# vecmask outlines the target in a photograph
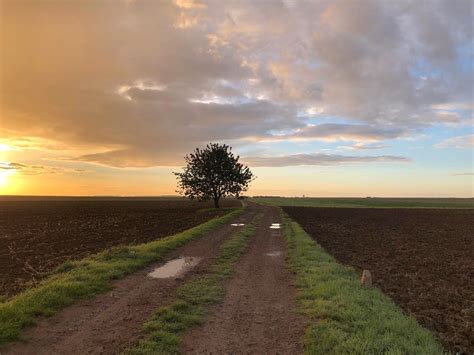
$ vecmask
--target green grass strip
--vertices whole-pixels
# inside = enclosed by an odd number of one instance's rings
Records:
[[[243,208],[239,208],[223,216],[215,218],[195,227],[171,236],[147,243],[134,246],[115,247],[81,260],[66,262],[57,269],[47,278],[36,287],[25,291],[4,302],[0,303],[0,345],[18,339],[24,327],[34,324],[38,316],[49,316],[81,299],[88,298],[110,289],[113,280],[119,279],[152,263],[160,260],[169,252],[184,245],[191,240],[199,237],[219,226],[224,225],[243,212]]]
[[[178,354],[181,341],[181,335],[190,328],[203,322],[207,312],[207,306],[218,303],[223,300],[225,293],[224,280],[232,275],[234,265],[247,248],[249,238],[255,231],[257,222],[262,216],[258,214],[250,224],[246,226],[235,234],[221,246],[216,263],[210,266],[205,275],[189,282],[178,288],[176,301],[170,305],[160,308],[148,322],[144,324],[144,329],[147,336],[134,347],[124,352],[128,354]]]
[[[362,286],[359,281],[359,276],[353,268],[340,265],[317,244],[296,222],[285,216],[285,230],[288,246],[288,261],[291,269],[296,272],[299,308],[309,321],[304,341],[306,353],[313,354],[443,354],[442,349],[430,332],[420,326],[415,320],[404,315],[391,299],[375,288]]]

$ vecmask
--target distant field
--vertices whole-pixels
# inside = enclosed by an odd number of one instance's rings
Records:
[[[214,210],[211,202],[201,203],[193,202],[180,198],[98,198],[6,197],[0,199],[0,296],[11,296],[28,287],[33,281],[41,278],[44,273],[50,271],[67,260],[80,258],[103,250],[118,245],[143,243],[171,235],[198,225],[214,217],[223,215],[227,210]],[[241,204],[236,200],[227,200],[222,203],[223,207],[237,207]]]
[[[252,199],[259,203],[278,206],[324,207],[334,207],[357,208],[363,207],[368,208],[467,208],[474,209],[474,198],[295,198],[273,197],[256,197]]]

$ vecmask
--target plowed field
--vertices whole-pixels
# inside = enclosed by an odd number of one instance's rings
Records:
[[[224,211],[202,210],[212,207],[212,203],[194,203],[181,199],[75,199],[34,199],[30,200],[18,199],[0,201],[0,295],[11,296],[40,280],[43,274],[67,260],[80,258],[116,245],[140,243],[164,237],[195,226],[224,213]],[[241,205],[238,201],[228,200],[221,203],[225,207]]]
[[[474,210],[398,209],[340,208],[284,207],[285,211],[293,218],[331,254],[342,264],[350,265],[359,270],[368,269],[372,272],[375,285],[392,298],[406,313],[415,317],[421,324],[435,332],[448,351],[474,354],[474,337],[472,332],[474,315],[474,222]]]

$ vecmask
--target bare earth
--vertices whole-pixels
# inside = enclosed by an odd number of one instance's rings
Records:
[[[116,282],[111,291],[69,307],[52,317],[42,320],[35,326],[24,332],[24,340],[0,350],[0,354],[116,354],[131,346],[143,337],[142,326],[157,308],[169,304],[173,301],[178,286],[203,272],[216,256],[218,246],[234,232],[235,228],[228,225],[219,228],[173,252],[164,261]],[[238,263],[234,277],[227,283],[227,295],[223,304],[213,309],[204,325],[194,329],[184,336],[183,352],[220,353],[293,354],[302,352],[301,340],[304,333],[305,323],[295,310],[293,275],[285,268],[285,244],[281,230],[269,230],[269,224],[280,222],[277,210],[271,207],[264,207],[251,204],[243,215],[236,218],[232,223],[249,223],[254,215],[259,212],[265,213],[259,224],[257,232],[252,237],[248,251]],[[180,256],[189,256],[202,258],[201,262],[193,269],[178,279],[154,279],[147,276],[150,271],[169,260]],[[264,254],[281,251],[280,256],[269,256]]]
[[[223,304],[214,307],[203,326],[193,329],[186,334],[181,348],[182,353],[211,354],[296,354],[304,352],[301,341],[304,335],[305,319],[295,311],[295,299],[294,276],[285,266],[286,246],[282,233],[283,229],[268,229],[272,223],[282,223],[276,208],[262,207],[265,214],[259,225],[258,230],[251,240],[249,249],[237,265],[235,276],[227,283],[227,293]]]
[[[42,279],[43,275],[68,260],[79,259],[114,246],[144,243],[183,231],[224,213],[225,211],[205,210],[213,205],[209,202],[193,202],[182,199],[160,199],[124,198],[102,199],[80,198],[73,199],[63,198],[17,198],[13,200],[5,199],[0,196],[0,296],[12,296],[26,289]],[[227,199],[221,204],[225,207],[237,207],[241,204],[235,199]]]

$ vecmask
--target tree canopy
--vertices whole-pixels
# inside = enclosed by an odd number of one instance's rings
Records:
[[[232,152],[232,148],[224,144],[210,143],[203,149],[196,148],[193,152],[185,156],[186,165],[183,169],[183,172],[174,172],[178,181],[178,188],[177,192],[191,199],[206,200],[213,199],[215,208],[219,208],[219,200],[224,197],[232,196],[239,197],[241,193],[247,190],[254,176],[248,167],[239,162],[239,156],[235,156]]]

